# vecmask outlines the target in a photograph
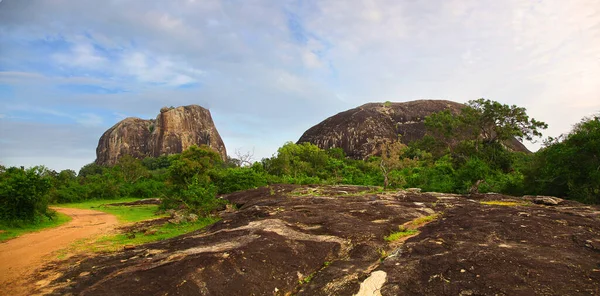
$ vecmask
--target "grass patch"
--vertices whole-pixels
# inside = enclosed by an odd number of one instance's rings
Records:
[[[78,203],[61,204],[56,206],[69,208],[88,209],[100,211],[115,215],[120,222],[135,222],[169,216],[167,215],[157,215],[158,205],[147,205],[125,206],[109,206],[106,204],[129,202],[136,201],[140,199],[132,198],[121,198],[123,199],[105,200],[91,200]]]
[[[316,273],[317,272],[314,272],[312,273],[306,277],[301,280],[299,280],[299,284],[306,284],[311,282]]]
[[[419,217],[403,224],[403,225],[399,226],[399,231],[392,233],[384,238],[387,242],[393,242],[402,238],[409,236],[417,235],[419,232],[417,228],[422,226],[425,224],[435,220],[439,217],[439,214],[433,214],[431,215]]]
[[[415,228],[432,221],[437,219],[439,215],[437,214],[432,214],[432,215],[420,217],[413,220],[409,222],[404,226],[410,228]]]
[[[391,242],[395,241],[404,237],[410,236],[418,234],[419,231],[415,229],[405,229],[407,230],[403,230],[396,232],[394,232],[384,238],[386,241]]]
[[[178,224],[166,223],[162,225],[150,228],[150,229],[155,230],[152,234],[146,234],[143,232],[114,234],[100,237],[93,240],[88,240],[80,241],[73,245],[74,248],[79,251],[98,252],[112,252],[122,250],[123,247],[127,245],[139,245],[152,242],[164,240],[201,229],[220,220],[220,219],[212,217],[207,217],[205,218],[200,218],[195,222],[184,223]],[[59,254],[59,259],[65,255],[63,254]],[[70,252],[68,250],[65,254]]]
[[[507,206],[515,206],[526,205],[526,204],[522,202],[510,201],[482,201],[481,204],[488,205]]]
[[[26,233],[34,232],[42,230],[49,228],[56,227],[66,223],[72,220],[72,218],[64,214],[60,213],[56,213],[56,217],[52,220],[44,216],[41,221],[37,223],[33,224],[24,224],[15,226],[11,226],[0,223],[0,242],[17,237]]]

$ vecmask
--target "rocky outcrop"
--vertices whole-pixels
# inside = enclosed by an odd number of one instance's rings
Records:
[[[454,113],[458,113],[466,105],[446,100],[419,100],[399,103],[390,102],[382,103],[370,103],[342,112],[330,117],[306,131],[297,143],[308,142],[314,144],[323,149],[341,147],[349,157],[360,159],[365,158],[376,153],[377,145],[384,140],[394,140],[400,138],[402,142],[407,143],[421,138],[427,133],[423,122],[425,118],[433,113],[449,109]],[[518,151],[528,151],[526,147],[516,140],[506,144],[512,149]]]
[[[147,120],[136,118],[126,118],[107,130],[100,139],[96,151],[97,156],[96,163],[102,165],[114,165],[123,155],[130,155],[139,159],[150,156],[155,157],[171,154],[179,153],[193,145],[208,145],[217,151],[225,160],[227,156],[225,146],[214,124],[209,110],[197,105],[190,105],[174,108],[163,107],[156,119]]]
[[[48,290],[57,289],[51,295],[308,295],[527,295],[600,295],[600,208],[567,201],[551,206],[532,204],[529,199],[493,194],[463,196],[454,194],[381,191],[376,188],[352,186],[310,186],[274,185],[257,189],[233,193],[222,197],[235,205],[238,210],[220,213],[221,220],[206,229],[163,241],[138,246],[114,253],[101,253],[89,258],[73,257],[45,269],[53,271],[51,281],[35,278],[34,282],[49,283]],[[136,235],[145,235],[143,229]]]

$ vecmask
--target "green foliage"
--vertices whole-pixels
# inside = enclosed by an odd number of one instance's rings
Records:
[[[149,170],[155,170],[164,169],[168,168],[171,164],[171,162],[168,156],[164,155],[157,157],[147,157],[145,158],[141,161],[143,166],[147,168]]]
[[[531,169],[527,171],[526,183],[537,194],[541,194],[568,197],[587,203],[600,203],[600,117],[596,116],[592,118],[586,118],[574,127],[570,134],[566,135],[563,141],[551,143],[537,153]]]
[[[50,218],[54,218],[54,212],[48,209],[48,199],[47,195],[52,185],[50,178],[45,176],[47,173],[47,169],[41,166],[37,166],[25,170],[14,167],[9,168],[0,174],[0,220],[10,223],[17,223],[21,222],[34,223],[44,216]]]
[[[140,160],[136,159],[129,155],[125,155],[119,159],[117,163],[113,168],[114,172],[120,175],[120,177],[127,183],[131,184],[143,178],[148,178],[148,171],[146,167],[142,165],[142,163]]]
[[[437,192],[455,192],[456,184],[456,173],[452,163],[451,156],[447,155],[437,160],[430,166],[423,162],[421,166],[408,170],[403,170],[407,176],[407,187],[412,187],[421,188],[426,191]]]
[[[492,175],[492,171],[489,167],[487,163],[477,158],[470,158],[467,162],[456,171],[456,175],[457,191],[463,193],[467,193],[472,185],[479,180],[485,180]]]
[[[395,241],[402,238],[415,235],[419,233],[419,231],[415,229],[408,229],[406,230],[394,232],[384,238],[386,241],[391,242]]]
[[[529,118],[524,109],[483,99],[472,102],[458,115],[445,111],[433,114],[424,120],[429,132],[423,139],[406,145],[396,142],[379,144],[381,154],[365,160],[348,159],[341,148],[323,150],[309,143],[285,143],[274,156],[252,164],[231,158],[224,163],[219,154],[207,146],[192,146],[181,154],[140,160],[128,156],[122,157],[114,167],[104,167],[91,163],[81,168],[77,176],[73,170],[55,172],[39,167],[24,170],[0,166],[0,220],[32,223],[52,214],[47,209],[47,203],[84,202],[102,202],[106,200],[131,196],[139,198],[159,197],[163,199],[162,208],[183,208],[207,217],[224,203],[216,195],[278,183],[299,184],[347,184],[396,188],[405,187],[417,187],[425,191],[465,193],[476,187],[479,192],[498,192],[512,195],[539,194],[566,197],[589,203],[600,203],[600,123],[598,117],[585,119],[560,141],[553,141],[534,155],[511,151],[504,146],[511,137],[530,139],[539,135],[545,124]]]
[[[105,167],[102,166],[95,163],[89,163],[91,164],[84,165],[80,170],[78,176],[84,178],[88,176],[102,174],[104,173]]]
[[[267,176],[262,172],[258,172],[252,167],[239,167],[235,168],[229,168],[215,172],[212,178],[217,188],[219,193],[229,193],[237,191],[266,186],[268,182]]]
[[[196,182],[207,182],[211,180],[208,175],[208,171],[223,164],[222,159],[218,153],[207,146],[204,145],[200,147],[196,146],[191,146],[180,154],[175,154],[170,157],[171,165],[169,168],[169,181],[176,186],[185,186],[192,183],[192,179],[196,178]]]
[[[327,153],[315,145],[309,143],[295,144],[291,142],[288,142],[278,149],[278,153],[276,157],[270,159],[270,166],[269,164],[268,172],[275,175],[284,175],[291,176],[295,178],[300,175],[304,175],[308,177],[326,177],[325,172],[319,169],[326,165],[328,157]]]
[[[429,134],[434,140],[427,138],[421,141],[421,148],[425,148],[439,156],[445,154],[445,149],[449,149],[450,153],[454,155],[459,154],[462,158],[467,158],[474,153],[489,155],[503,150],[501,145],[514,138],[531,141],[536,137],[542,137],[540,131],[547,128],[547,124],[528,117],[526,109],[521,107],[505,105],[498,102],[484,99],[470,100],[467,106],[458,114],[453,114],[449,109],[435,113],[425,118],[425,124]]]
[[[540,130],[547,128],[547,124],[529,117],[526,113],[526,109],[515,105],[510,106],[494,101],[483,99],[473,100],[468,102],[468,107],[463,109],[464,117],[463,122],[470,124],[477,129],[476,133],[483,138],[483,142],[492,142],[505,141],[515,137],[521,141],[525,140],[532,141],[534,137],[542,137]]]
[[[176,208],[182,205],[189,211],[205,216],[210,214],[225,203],[224,199],[216,199],[217,187],[211,183],[207,183],[204,179],[199,176],[193,176],[186,188],[176,191],[171,195],[164,196],[161,206],[164,208]]]
[[[405,178],[399,173],[392,171],[395,170],[399,170],[405,168],[415,166],[415,161],[409,158],[403,157],[409,147],[399,141],[395,141],[393,142],[386,142],[381,145],[381,155],[379,163],[379,166],[383,175],[384,181],[384,189],[389,187],[391,185],[394,187],[400,187],[406,183]]]

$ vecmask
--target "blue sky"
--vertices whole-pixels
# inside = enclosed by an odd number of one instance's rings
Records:
[[[270,156],[286,141],[296,141],[304,131],[327,117],[368,102],[405,101],[420,99],[445,99],[463,102],[481,97],[526,107],[530,115],[549,124],[546,135],[556,136],[567,131],[584,116],[600,111],[600,8],[596,0],[548,1],[485,1],[455,0],[433,1],[299,1],[175,0],[171,1],[129,0],[116,1],[78,0],[2,0],[0,4],[0,164],[29,166],[41,164],[57,170],[76,169],[94,160],[97,141],[104,131],[126,116],[154,118],[161,107],[198,104],[209,109],[229,152],[254,150],[255,160]],[[540,146],[528,144],[533,150]]]

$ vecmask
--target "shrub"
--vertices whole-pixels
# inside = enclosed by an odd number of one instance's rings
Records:
[[[212,184],[208,184],[196,176],[192,178],[191,183],[184,189],[175,191],[163,198],[163,201],[161,207],[166,209],[173,208],[177,208],[182,205],[189,211],[204,216],[208,215],[226,202],[223,199],[216,199],[217,187]]]
[[[51,186],[50,178],[42,176],[46,170],[44,167],[37,166],[25,170],[14,167],[9,168],[0,174],[0,220],[6,221],[10,223],[27,222],[36,222],[42,215],[50,218],[54,217],[54,213],[48,209],[48,201],[47,194]]]
[[[243,190],[265,186],[269,183],[264,173],[257,172],[251,167],[239,167],[237,168],[230,168],[220,171],[215,172],[212,178],[215,184],[218,188],[218,193],[228,193]]]

